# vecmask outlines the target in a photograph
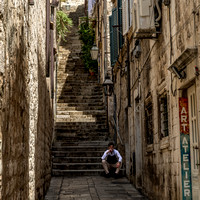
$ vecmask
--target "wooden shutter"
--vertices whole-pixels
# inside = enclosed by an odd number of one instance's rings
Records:
[[[123,38],[122,27],[122,0],[118,0],[118,23],[119,27],[118,28],[119,32],[118,30],[119,40],[119,49],[122,48],[124,42]]]
[[[118,56],[118,15],[117,8],[115,8],[112,10],[113,22],[113,66],[117,60]]]
[[[129,22],[128,15],[129,17],[128,10],[128,0],[122,0],[122,15],[123,29],[123,35],[124,35],[128,32],[129,26]]]
[[[113,16],[111,16],[113,15],[109,16],[110,31],[110,52],[111,66],[113,65]]]

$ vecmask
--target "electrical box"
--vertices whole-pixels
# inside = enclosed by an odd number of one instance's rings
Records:
[[[132,9],[133,24],[132,24],[134,36],[136,38],[152,38],[156,31],[155,23],[154,6],[153,0],[132,0],[134,1]]]

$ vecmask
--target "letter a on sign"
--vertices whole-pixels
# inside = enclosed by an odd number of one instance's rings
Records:
[[[188,99],[186,98],[179,98],[179,117],[180,121],[179,119],[180,123],[180,132],[184,134],[189,134],[189,122],[188,107]]]

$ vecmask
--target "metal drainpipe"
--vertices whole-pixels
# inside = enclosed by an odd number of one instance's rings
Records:
[[[108,70],[108,65],[107,67],[108,62],[106,61],[108,61],[107,52],[108,52],[107,45],[107,0],[104,0],[105,8],[104,7],[105,11],[105,18],[104,23],[105,29],[104,42],[105,46],[104,44],[105,48],[104,57],[104,64],[105,62],[104,67],[104,78],[105,76],[106,75]]]
[[[49,48],[50,38],[50,1],[48,0],[46,0],[46,77],[49,77],[49,56],[50,50],[49,52],[50,46]]]
[[[99,39],[99,23],[100,25],[99,18],[99,0],[97,0],[97,19],[98,17],[97,24],[97,31],[98,33],[97,42],[100,42],[98,41]],[[99,44],[98,46],[98,60],[99,58],[98,63],[98,84],[100,81],[100,65],[101,61],[100,54]]]
[[[127,62],[126,60],[127,64],[127,88],[128,102],[128,107],[132,106],[131,105],[131,101],[130,90],[130,55],[129,57],[130,45],[129,40],[127,40]]]

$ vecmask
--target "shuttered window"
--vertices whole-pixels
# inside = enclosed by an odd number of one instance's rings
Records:
[[[124,42],[123,38],[122,27],[122,0],[118,0],[118,22],[119,28],[118,26],[119,33],[118,31],[119,39],[119,48],[122,48]]]
[[[110,31],[110,52],[111,66],[113,66],[113,19],[112,14],[110,17],[109,15],[109,19]]]
[[[129,3],[128,0],[122,0],[122,14],[123,28],[122,26],[123,30],[123,35],[124,35],[128,32],[129,28],[129,11],[128,7]]]
[[[118,15],[117,8],[115,8],[112,10],[113,22],[113,62],[116,63],[118,56]]]
[[[109,17],[110,25],[110,44],[111,60],[111,66],[114,66],[115,62],[116,63],[118,56],[118,15],[117,8],[114,8],[112,11],[112,16]]]
[[[153,105],[151,101],[149,102],[145,105],[145,121],[146,129],[145,127],[146,131],[146,138],[147,144],[153,144]]]
[[[159,116],[160,120],[160,137],[162,140],[162,138],[167,136],[169,135],[168,124],[168,107],[167,98],[167,94],[162,95],[159,99],[159,112],[160,118]]]

